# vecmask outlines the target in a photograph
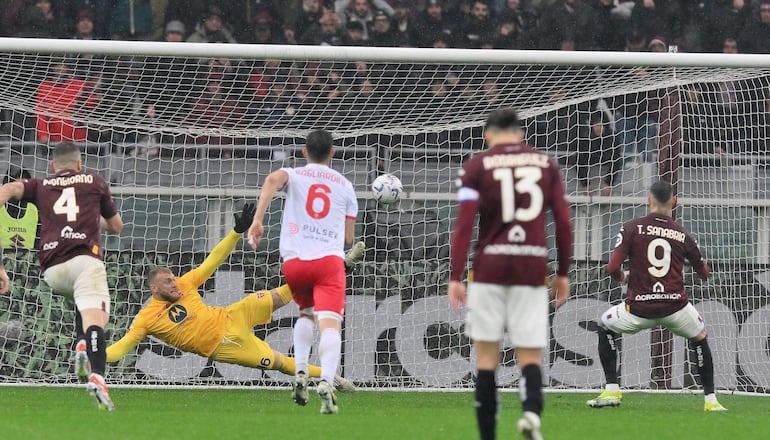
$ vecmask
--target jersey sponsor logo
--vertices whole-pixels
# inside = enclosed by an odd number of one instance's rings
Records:
[[[521,225],[516,224],[511,227],[508,234],[508,242],[519,243],[526,241],[526,232]]]
[[[495,255],[531,256],[538,257],[548,257],[548,252],[547,248],[542,246],[528,245],[504,244],[494,244],[484,247],[484,254]]]
[[[93,175],[79,174],[78,175],[47,178],[42,181],[44,186],[70,186],[74,184],[81,183],[86,183],[90,184],[94,182],[94,178]]]
[[[634,297],[634,301],[641,302],[647,301],[668,300],[676,301],[681,299],[682,295],[678,293],[650,293],[638,295]]]
[[[329,238],[335,239],[338,237],[338,233],[330,229],[324,228],[320,228],[313,226],[307,225],[303,225],[302,228],[303,232],[312,234],[319,238],[316,239]]]
[[[299,231],[299,227],[296,223],[290,222],[288,224],[288,230],[289,234],[297,234]]]
[[[42,249],[43,251],[52,250],[58,247],[58,241],[55,241],[51,242],[45,243],[42,245]]]
[[[549,155],[537,153],[524,153],[520,154],[499,154],[483,157],[483,166],[485,170],[500,168],[512,168],[528,166],[534,166],[542,168],[546,168],[550,167]]]
[[[85,239],[87,238],[86,234],[74,231],[72,227],[68,226],[65,226],[61,231],[60,235],[62,238],[69,239]]]
[[[171,321],[175,323],[182,322],[187,316],[187,311],[185,307],[181,305],[173,305],[168,311],[168,316]]]

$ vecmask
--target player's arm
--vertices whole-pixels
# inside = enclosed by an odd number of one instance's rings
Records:
[[[146,334],[140,315],[136,317],[129,330],[120,340],[108,346],[106,350],[107,358],[107,362],[115,362],[119,360],[132,350],[143,340]]]
[[[286,170],[280,169],[270,174],[266,179],[261,190],[252,224],[247,235],[248,240],[252,248],[256,249],[260,242],[264,232],[263,222],[264,216],[276,192],[284,187],[288,183],[289,175]]]
[[[622,283],[627,282],[626,278],[627,274],[622,269],[622,265],[625,261],[628,255],[630,242],[631,240],[627,232],[632,229],[624,225],[618,234],[616,240],[615,248],[612,253],[607,266],[607,272],[615,279]]]
[[[123,229],[124,225],[121,218],[119,214],[117,214],[112,217],[108,219],[103,218],[105,217],[100,217],[100,224],[102,229],[115,234],[119,234]]]
[[[5,184],[0,189],[0,206],[2,206],[11,199],[15,199],[17,200],[22,199],[24,192],[24,183],[20,181],[16,181]],[[1,259],[0,260],[0,294],[5,294],[9,291],[10,281]],[[2,252],[2,248],[0,245],[0,253]]]
[[[458,200],[459,204],[458,213],[452,236],[451,245],[449,294],[450,304],[455,312],[459,312],[459,305],[465,303],[466,294],[465,291],[465,286],[462,282],[462,278],[469,252],[475,218],[479,208],[479,192],[472,188],[464,186],[458,190]]]
[[[697,273],[702,280],[706,280],[709,276],[711,271],[709,265],[703,258],[697,243],[695,239],[688,234],[687,233],[685,240],[685,246],[686,252],[685,256],[692,266],[693,270]]]
[[[355,195],[355,192],[351,190],[346,209],[345,232],[345,244],[349,245],[353,243],[354,237],[354,231],[358,213],[358,201]]]
[[[122,231],[124,226],[120,215],[118,212],[107,183],[102,179],[100,179],[101,194],[100,201],[100,224],[102,229],[112,233],[118,234]]]

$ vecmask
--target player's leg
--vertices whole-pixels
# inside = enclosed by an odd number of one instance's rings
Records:
[[[293,401],[299,405],[306,405],[308,400],[307,385],[307,375],[310,351],[313,341],[314,318],[313,313],[312,279],[309,278],[306,263],[296,259],[283,262],[282,271],[288,284],[291,288],[293,298],[300,310],[300,315],[294,325],[293,334],[294,351],[296,366],[292,393]]]
[[[80,312],[75,305],[75,341],[76,341],[74,358],[76,375],[81,383],[87,382],[91,371],[87,353],[87,347],[85,337],[82,317]]]
[[[499,342],[504,336],[505,321],[503,295],[500,286],[490,284],[470,282],[468,286],[467,293],[468,312],[466,317],[465,334],[473,340],[477,356],[475,392],[477,425],[482,440],[494,439],[496,434],[496,421],[498,413],[498,400],[495,376],[500,357],[499,348]]]
[[[548,292],[546,286],[509,286],[504,299],[505,303],[506,325],[512,343],[516,349],[516,360],[522,372],[522,377],[519,384],[522,403],[522,415],[518,422],[517,427],[520,433],[527,439],[542,439],[540,432],[541,422],[540,418],[544,405],[541,364],[542,350],[548,346]]]
[[[727,411],[718,401],[715,392],[713,359],[706,333],[704,321],[692,304],[688,303],[684,308],[662,320],[662,324],[675,334],[687,338],[690,346],[696,353],[698,371],[704,391],[704,410],[709,412],[714,411]]]

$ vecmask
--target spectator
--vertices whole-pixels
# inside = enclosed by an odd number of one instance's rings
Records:
[[[587,6],[583,0],[558,0],[556,4],[543,10],[541,15],[540,40],[540,49],[561,49],[562,42],[571,39],[578,50],[584,50],[596,47],[594,29],[595,13],[594,9]]]
[[[705,2],[704,7],[704,22],[700,28],[701,32],[700,36],[702,43],[704,49],[709,52],[719,52],[722,48],[722,44],[726,38],[730,37],[734,38],[739,35],[750,19],[751,13],[750,1],[744,0],[715,0],[710,2]]]
[[[428,0],[428,4],[426,10],[419,14],[415,22],[415,43],[421,47],[436,47],[436,41],[440,39],[444,44],[437,47],[448,47],[453,44],[454,27],[451,21],[448,20],[442,4],[440,0]]]
[[[87,40],[97,39],[94,32],[94,15],[92,9],[84,9],[77,13],[76,22],[74,39]]]
[[[312,26],[301,36],[300,41],[303,44],[318,45],[328,45],[335,46],[344,44],[344,40],[345,36],[341,29],[341,22],[338,16],[331,12],[326,12],[320,19],[318,24]]]
[[[620,31],[623,27],[623,23],[619,20],[615,14],[615,6],[613,0],[594,0],[593,6],[595,11],[594,15],[595,19],[593,30],[595,36],[594,45],[591,49],[598,50],[609,50],[614,51],[623,49],[623,37]]]
[[[168,42],[184,42],[185,40],[186,29],[184,23],[178,20],[173,20],[166,23],[164,34],[163,41]]]
[[[631,25],[637,27],[648,39],[654,36],[662,36],[669,41],[674,41],[681,46],[680,42],[683,36],[684,20],[682,13],[681,5],[679,0],[637,0],[631,15]]]
[[[723,41],[722,46],[722,53],[727,54],[735,54],[739,53],[737,41],[733,38],[729,37]]]
[[[535,43],[534,38],[537,32],[537,19],[530,9],[523,8],[521,0],[506,0],[504,6],[498,14],[496,20],[496,24],[495,46],[499,48],[514,49],[529,49],[535,47]]]
[[[151,40],[153,31],[153,18],[150,0],[115,0],[112,5],[112,12],[110,26],[110,30],[111,38],[117,40]]]
[[[753,19],[749,21],[748,25],[744,28],[739,39],[739,45],[743,53],[770,53],[770,0],[762,0],[759,9],[759,15]]]
[[[62,11],[68,25],[66,31],[68,36],[73,34],[77,31],[72,25],[76,24],[81,11],[86,10],[91,11],[91,15],[94,31],[95,39],[106,39],[110,37],[109,28],[111,18],[112,6],[113,0],[66,0],[65,2],[68,6],[66,11]]]
[[[84,142],[87,138],[87,128],[77,125],[76,119],[82,118],[85,110],[94,106],[96,99],[86,82],[72,77],[70,65],[64,61],[53,64],[51,68],[50,77],[42,82],[38,88],[35,100],[36,126],[36,137],[39,142],[44,144],[61,142],[65,141]]]
[[[382,10],[389,16],[394,16],[394,9],[384,0],[335,0],[335,11],[343,20],[347,24],[353,21],[361,22],[363,29],[363,40],[366,41],[369,39],[369,31],[373,26],[374,12],[378,10]]]
[[[0,207],[0,248],[4,250],[23,249],[36,249],[40,228],[38,210],[35,204],[12,199]],[[8,175],[4,176],[2,183],[4,185],[13,181],[30,179],[31,175],[27,170],[21,169],[17,169],[13,171],[9,170]]]
[[[414,45],[413,41],[414,27],[411,12],[411,4],[406,0],[396,0],[394,4],[393,3],[394,13],[393,22],[397,45],[403,47],[413,47]]]
[[[647,38],[642,31],[637,28],[631,28],[626,37],[625,52],[641,52],[645,51],[648,46]]]
[[[192,109],[186,121],[196,126],[217,129],[225,129],[230,128],[241,119],[243,115],[235,100],[230,97],[220,75],[212,74],[209,78],[204,93],[193,104]],[[219,146],[243,144],[243,139],[217,135],[201,135],[193,138],[193,142],[198,145]],[[208,149],[216,157],[231,158],[233,154],[233,147],[228,147],[220,149]],[[187,150],[185,156],[195,156],[197,152]]]
[[[487,0],[476,0],[472,2],[471,13],[465,17],[458,33],[458,42],[461,47],[470,48],[480,48],[482,41],[490,41],[490,32],[492,28],[492,21],[490,17],[490,9]]]
[[[323,0],[299,0],[292,3],[292,7],[288,8],[284,16],[284,33],[288,44],[297,44],[309,29],[314,28],[320,28],[320,20],[324,15]]]
[[[577,165],[577,173],[578,183],[582,191],[590,195],[593,189],[590,184],[590,170],[598,166],[601,171],[601,182],[600,193],[604,196],[611,195],[613,186],[618,183],[620,173],[622,169],[622,152],[606,115],[601,111],[597,111],[590,117],[590,128],[587,138],[578,140]]]
[[[384,46],[391,47],[398,46],[397,36],[392,26],[391,18],[384,11],[380,10],[373,15],[374,19],[373,27],[370,31],[369,45],[374,46]]]
[[[199,23],[195,27],[194,31],[188,38],[187,42],[202,43],[216,42],[227,43],[238,43],[233,36],[230,26],[222,21],[222,11],[217,7],[213,5],[209,7]]]
[[[266,12],[261,12],[253,18],[250,27],[250,33],[246,35],[243,42],[251,44],[285,44],[286,41],[279,25],[277,26],[271,15]]]
[[[40,38],[55,38],[61,35],[61,23],[58,17],[58,11],[54,10],[51,0],[35,0],[27,9],[22,20],[23,24],[19,37]]]
[[[648,44],[648,52],[668,52],[668,47],[665,42],[664,38],[661,36],[656,36],[652,38]]]
[[[27,0],[10,0],[3,3],[4,8],[0,14],[0,35],[2,36],[11,37],[20,35],[22,30],[20,17],[23,17],[27,6]]]
[[[346,27],[346,34],[343,38],[342,44],[346,46],[366,46],[367,42],[364,40],[365,30],[364,26],[361,22],[356,20],[352,20],[347,22]]]

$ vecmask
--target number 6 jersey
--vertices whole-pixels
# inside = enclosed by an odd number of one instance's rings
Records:
[[[56,175],[41,179],[29,179],[24,181],[24,191],[23,200],[34,203],[38,208],[41,225],[40,250],[40,262],[41,272],[52,266],[62,263],[78,255],[87,255],[101,259],[103,251],[101,244],[101,218],[110,219],[118,213],[107,184],[100,176],[86,172],[71,170],[61,170]]]
[[[303,167],[282,169],[288,173],[288,181],[283,189],[286,194],[280,237],[280,254],[284,261],[296,258],[307,261],[334,255],[344,259],[345,219],[357,217],[358,205],[352,183],[339,173],[325,165],[310,163]]]

